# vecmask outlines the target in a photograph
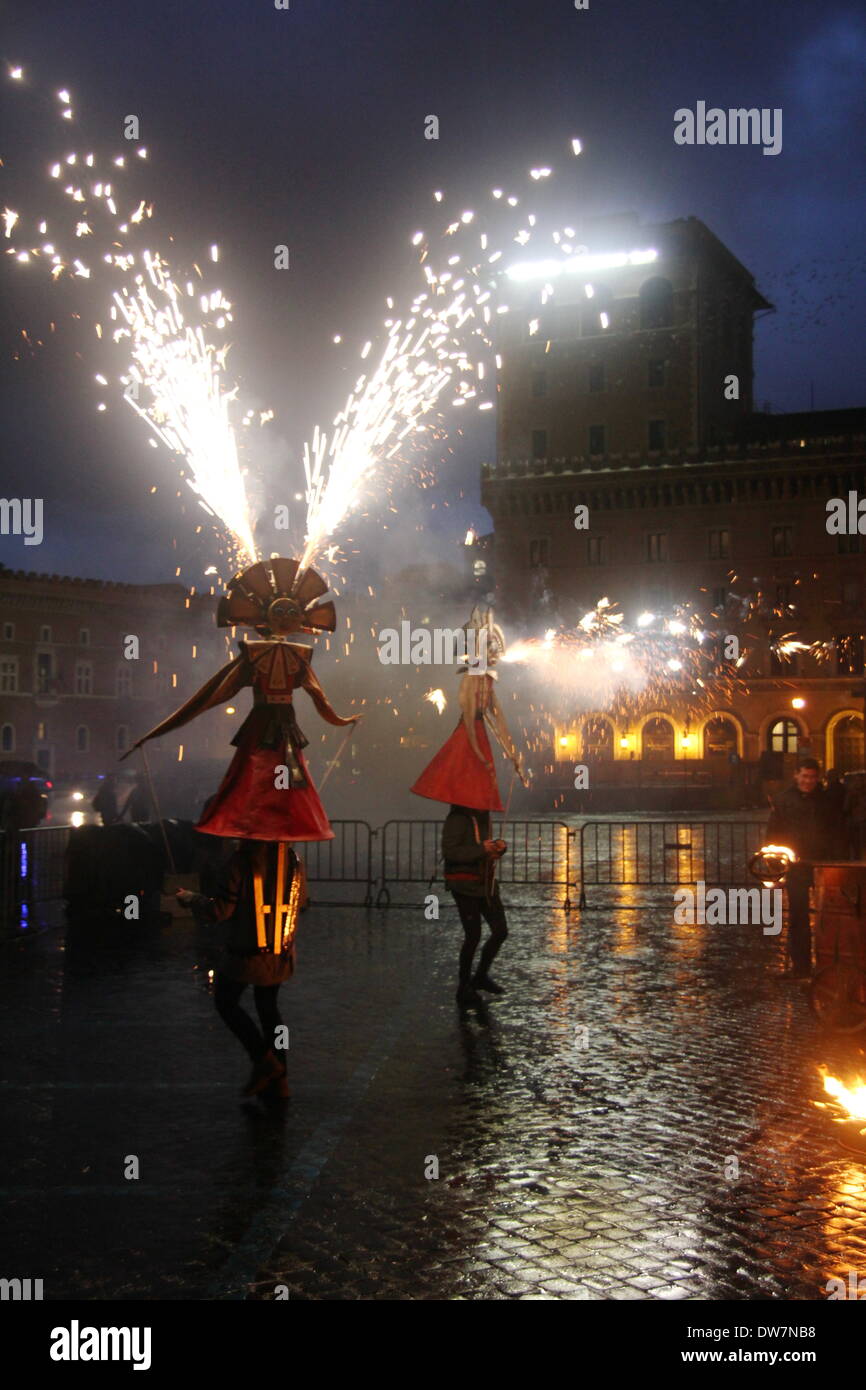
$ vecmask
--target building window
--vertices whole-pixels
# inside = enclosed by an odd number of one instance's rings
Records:
[[[594,283],[592,296],[588,296],[581,313],[581,336],[594,336],[609,330],[612,319],[614,295],[609,286]]]
[[[0,751],[6,753],[15,752],[15,733],[14,726],[9,723],[5,723],[0,730]]]
[[[40,642],[47,643],[52,643],[52,628],[49,626],[42,626],[40,629]]]
[[[773,722],[768,731],[768,751],[793,754],[797,753],[799,737],[799,727],[793,719],[783,718]]]
[[[649,562],[663,562],[668,560],[668,538],[667,533],[648,533],[646,537],[646,557]]]
[[[863,768],[864,740],[863,720],[860,716],[850,715],[838,722],[833,729],[833,766],[841,772],[859,771]]]
[[[37,723],[36,730],[36,734],[37,740],[42,741],[46,739],[46,723],[41,721]]]
[[[642,329],[654,329],[671,326],[673,322],[673,291],[670,282],[660,277],[655,277],[643,283],[639,292],[640,304],[640,325]]]
[[[129,746],[129,730],[127,725],[118,725],[116,732],[116,750],[119,754],[125,752]]]
[[[4,622],[3,627],[3,639],[9,641],[14,640],[15,636],[15,625],[11,622]]]
[[[117,668],[115,686],[115,692],[118,697],[128,696],[132,694],[132,672],[129,663],[124,662]]]
[[[665,383],[665,359],[650,359],[647,364],[647,384],[649,389],[656,389],[664,387]]]
[[[12,658],[0,658],[0,693],[16,693],[18,689],[18,657]]]
[[[79,752],[85,752],[89,751],[90,742],[89,735],[89,730],[87,726],[80,725],[76,731],[76,750]]]
[[[713,588],[712,595],[712,599],[713,611],[721,610],[726,606],[728,595],[728,585],[721,585]]]
[[[582,730],[582,746],[583,756],[592,759],[612,759],[614,755],[613,742],[613,727],[607,719],[601,716],[590,716],[584,722]]]
[[[837,537],[837,547],[838,553],[845,554],[860,554],[860,538],[859,534],[839,534]]]
[[[647,721],[642,730],[642,758],[648,761],[662,761],[674,759],[674,728],[668,720],[656,717]]]
[[[648,447],[650,451],[661,451],[666,447],[665,440],[665,422],[662,420],[650,420],[648,423]]]
[[[772,552],[773,556],[791,556],[793,552],[793,526],[789,525],[773,526],[771,530]]]
[[[88,662],[80,661],[76,663],[75,672],[75,695],[93,695],[93,672],[92,663]]]
[[[587,539],[587,564],[597,566],[606,564],[606,537],[602,536],[589,536]]]
[[[546,459],[547,455],[547,430],[532,430],[532,457],[535,459]]]
[[[590,393],[599,393],[605,391],[605,369],[604,364],[590,364],[588,376],[588,388]]]
[[[52,748],[40,748],[36,750],[35,759],[37,766],[45,773],[50,775],[52,762]]]
[[[843,581],[842,590],[842,600],[845,605],[854,605],[859,604],[861,597],[861,588],[860,581],[856,579],[847,579]]]
[[[43,694],[50,693],[53,681],[53,658],[50,653],[38,652],[36,658],[36,694]]]
[[[728,559],[730,555],[730,533],[728,529],[710,529],[709,534],[709,559]]]
[[[529,563],[531,568],[537,568],[548,564],[549,554],[549,542],[548,538],[530,539],[529,550]]]
[[[794,677],[800,673],[799,662],[799,656],[795,651],[785,655],[780,653],[774,648],[770,648],[770,671],[771,675]]]
[[[776,605],[779,607],[786,607],[790,605],[790,599],[791,585],[788,583],[781,583],[776,585]]]
[[[864,649],[863,636],[859,634],[842,634],[835,638],[837,662],[837,675],[855,675],[859,676],[864,674]]]
[[[90,632],[89,628],[81,628],[79,631],[79,645],[90,645]]]
[[[538,398],[545,397],[547,393],[547,377],[545,372],[541,371],[533,374],[532,378],[531,393],[534,398]]]
[[[737,754],[737,732],[736,727],[730,719],[721,716],[717,716],[710,719],[705,726],[703,737],[703,754],[705,758],[722,758],[729,759],[732,754]]]
[[[589,427],[589,451],[590,455],[601,455],[605,453],[605,427],[602,425],[594,425]]]

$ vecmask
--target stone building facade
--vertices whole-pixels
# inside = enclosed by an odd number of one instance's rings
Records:
[[[494,520],[493,562],[501,613],[523,632],[574,624],[605,595],[621,608],[631,628],[641,614],[670,615],[682,605],[701,615],[713,640],[735,633],[749,652],[735,689],[720,686],[719,700],[672,695],[657,709],[640,700],[623,715],[589,707],[577,689],[573,706],[548,734],[543,776],[555,786],[569,786],[573,762],[590,764],[595,804],[619,805],[632,789],[705,787],[709,801],[743,804],[757,783],[776,783],[806,751],[841,771],[863,768],[864,575],[865,538],[854,523],[843,535],[827,530],[830,499],[866,498],[866,410],[787,415],[756,414],[751,398],[753,314],[769,307],[740,263],[694,218],[657,227],[612,223],[622,249],[656,250],[654,260],[605,271],[603,301],[575,285],[569,305],[561,302],[528,333],[525,316],[513,313],[501,340],[497,461],[482,468],[482,498]],[[757,598],[766,621],[741,623],[745,602]],[[784,636],[810,649],[778,649]],[[739,399],[731,397],[730,378],[737,378]]]

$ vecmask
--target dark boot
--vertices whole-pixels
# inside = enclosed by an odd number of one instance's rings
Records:
[[[504,988],[493,980],[487,973],[482,974],[480,970],[473,977],[472,984],[476,990],[482,990],[497,995],[501,995],[505,993]]]
[[[460,981],[456,994],[456,999],[459,1005],[469,1005],[481,1003],[480,997],[470,980]]]
[[[242,1091],[243,1097],[250,1097],[258,1094],[265,1090],[271,1082],[285,1075],[285,1064],[280,1062],[273,1051],[269,1049],[258,1061],[254,1063],[248,1080]]]

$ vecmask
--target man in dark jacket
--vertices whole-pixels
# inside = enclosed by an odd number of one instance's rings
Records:
[[[452,804],[443,826],[442,843],[445,882],[455,899],[464,933],[464,941],[460,954],[457,999],[460,1004],[479,1003],[478,989],[501,995],[505,990],[489,976],[489,967],[508,935],[505,913],[495,878],[495,864],[508,847],[503,840],[491,840],[490,812]],[[482,950],[477,971],[472,975],[472,964],[480,939],[482,918],[489,924],[490,934]]]
[[[793,784],[778,795],[774,802],[766,833],[767,843],[790,847],[798,857],[786,876],[788,900],[788,951],[791,964],[790,977],[806,981],[811,975],[811,934],[809,914],[809,889],[813,883],[812,866],[814,861],[831,860],[845,853],[837,814],[830,799],[819,783],[820,767],[814,758],[806,758],[798,765]]]

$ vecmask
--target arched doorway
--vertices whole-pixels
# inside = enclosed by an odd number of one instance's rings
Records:
[[[582,738],[583,756],[594,760],[612,759],[614,755],[613,750],[613,728],[609,720],[601,716],[589,716],[584,722],[582,728]]]
[[[832,730],[832,766],[841,772],[859,771],[864,768],[864,731],[863,720],[860,716],[850,715],[838,721]]]
[[[644,725],[642,732],[642,758],[647,761],[665,761],[674,759],[674,730],[672,724],[666,719],[659,717],[650,718]]]
[[[704,728],[703,735],[703,757],[723,760],[729,759],[731,754],[736,754],[738,749],[737,729],[732,720],[722,716],[715,716],[708,721]]]

